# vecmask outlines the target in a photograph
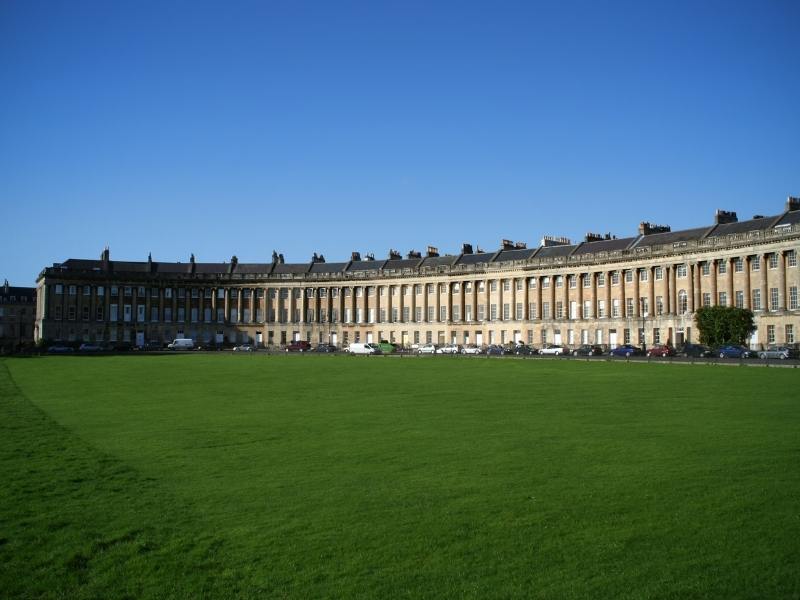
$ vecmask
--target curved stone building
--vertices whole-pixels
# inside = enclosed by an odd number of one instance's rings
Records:
[[[36,339],[75,341],[128,342],[135,344],[190,336],[202,343],[251,343],[275,347],[295,339],[339,344],[385,340],[405,345],[428,342],[489,344],[519,341],[539,346],[544,343],[651,344],[696,340],[692,312],[703,305],[733,305],[754,310],[758,328],[751,345],[796,343],[800,323],[798,251],[800,244],[800,199],[790,197],[782,213],[739,221],[735,212],[717,211],[713,224],[674,232],[669,227],[642,223],[637,234],[629,237],[589,234],[579,243],[547,236],[536,249],[504,240],[499,249],[488,253],[465,244],[460,254],[442,256],[431,246],[426,254],[390,252],[385,260],[353,253],[351,260],[332,263],[315,254],[310,262],[289,264],[276,252],[269,263],[243,264],[234,257],[227,263],[200,263],[192,256],[187,263],[112,261],[107,248],[99,260],[71,259],[44,269],[37,279]]]

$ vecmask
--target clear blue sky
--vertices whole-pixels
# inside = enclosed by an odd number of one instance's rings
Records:
[[[290,262],[308,261],[313,252],[344,261],[353,250],[385,257],[389,248],[424,250],[427,243],[454,254],[464,241],[496,250],[502,237],[537,244],[542,235],[563,235],[579,241],[588,230],[632,236],[640,220],[669,224],[675,229],[711,223],[716,208],[738,211],[740,218],[780,212],[788,194],[800,195],[800,2],[422,2],[45,2],[11,0],[0,3],[0,273],[15,285],[32,285],[43,266],[70,258],[96,258],[107,243],[115,260],[187,261],[191,252],[201,261],[268,262],[274,248]]]

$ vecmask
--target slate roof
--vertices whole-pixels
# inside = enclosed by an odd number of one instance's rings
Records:
[[[494,252],[490,253],[483,252],[485,253],[462,254],[459,258],[456,264],[462,265],[466,265],[482,263],[486,263],[490,262],[495,254]]]
[[[636,247],[679,243],[678,242],[698,240],[702,239],[705,235],[713,226],[705,226],[707,227],[696,228],[678,231],[658,233],[640,236],[638,240],[630,248]]]
[[[774,227],[783,226],[796,224],[800,223],[800,210],[786,213],[772,226]]]
[[[191,273],[191,263],[171,263],[167,262],[163,263],[159,262],[153,262],[153,268],[154,272],[161,273]]]
[[[75,259],[69,259],[60,264],[62,268],[80,270],[86,270],[101,269],[103,263],[99,260]]]
[[[779,218],[779,216],[772,216],[758,219],[754,219],[732,223],[716,225],[707,237],[717,237],[731,234],[744,233],[755,230],[768,229],[772,222]]]
[[[273,274],[299,274],[306,273],[309,268],[309,263],[278,263],[274,265]]]
[[[347,267],[348,263],[344,262],[332,263],[323,263],[319,262],[317,263],[313,263],[309,271],[311,273],[339,273],[343,271]]]
[[[559,245],[555,246],[543,246],[539,248],[535,255],[535,258],[549,258],[564,257],[568,256],[576,249],[577,245]]]
[[[617,251],[626,249],[638,238],[634,237],[605,240],[590,242],[584,242],[578,246],[574,253],[576,255],[594,254],[595,253]]]
[[[422,259],[420,258],[413,258],[411,259],[393,259],[386,260],[383,266],[384,270],[391,269],[406,269],[410,268],[412,269],[416,268],[421,263]]]
[[[348,271],[366,271],[377,270],[381,269],[386,261],[378,259],[380,260],[368,260],[352,261],[347,268]]]
[[[115,261],[111,261],[111,264],[113,271],[118,272],[143,273],[150,273],[150,265],[146,262]]]
[[[249,274],[268,274],[272,272],[273,264],[271,263],[237,263],[233,273]],[[305,263],[303,272],[307,272],[308,265]]]
[[[499,251],[493,262],[505,262],[523,260],[529,259],[536,252],[537,248],[532,248],[530,249],[526,248],[524,249],[515,249]]]
[[[31,302],[35,301],[36,293],[36,288],[31,287],[9,286],[6,293],[6,287],[0,284],[0,299],[6,303],[11,303],[10,296],[15,296],[16,302],[20,303],[25,302]]]
[[[455,264],[459,257],[458,255],[443,255],[445,256],[431,257],[425,257],[422,261],[421,268],[428,267],[434,268],[440,266],[451,266]]]

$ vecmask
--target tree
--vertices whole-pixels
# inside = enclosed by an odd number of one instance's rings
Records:
[[[698,309],[694,315],[700,338],[701,343],[716,347],[730,344],[739,345],[745,344],[747,339],[756,329],[752,310],[722,306],[710,306]]]

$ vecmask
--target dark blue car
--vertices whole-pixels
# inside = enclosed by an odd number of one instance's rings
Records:
[[[615,348],[611,350],[609,354],[612,356],[619,356],[626,357],[642,355],[643,353],[642,349],[637,347],[630,344],[625,344]]]
[[[750,351],[746,348],[742,346],[732,345],[727,345],[729,346],[724,346],[718,349],[717,353],[720,358],[749,358],[751,355]]]

